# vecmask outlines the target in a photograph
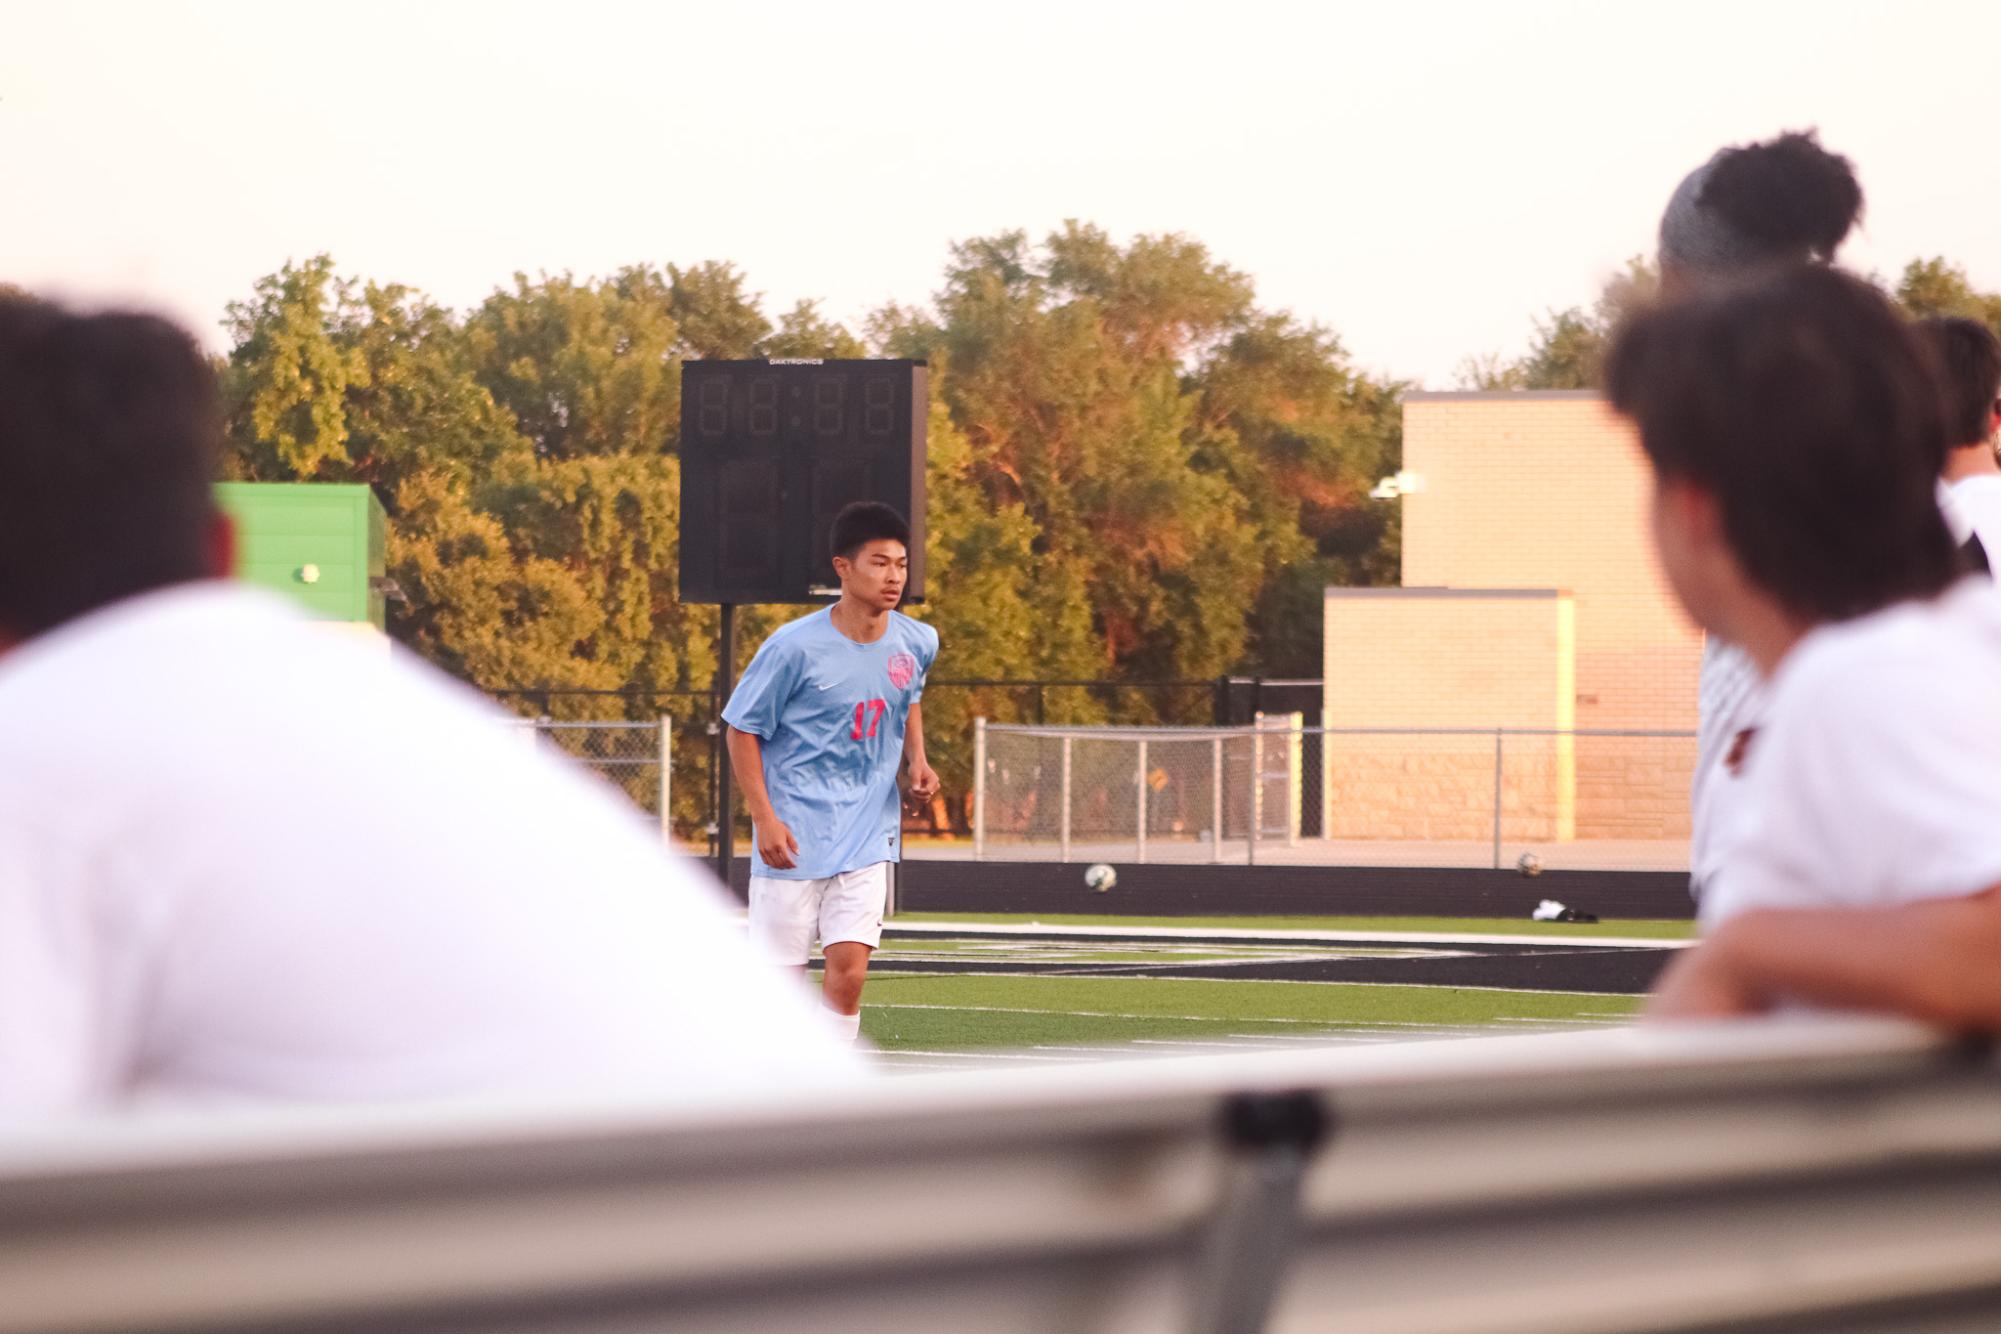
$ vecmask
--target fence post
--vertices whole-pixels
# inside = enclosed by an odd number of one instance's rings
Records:
[[[673,848],[673,836],[671,802],[672,779],[672,716],[662,713],[659,718],[659,779],[658,790],[660,830],[663,843],[671,852]]]
[[[1222,846],[1224,837],[1223,765],[1224,737],[1219,733],[1212,738],[1211,863],[1223,862]]]
[[[1298,713],[1287,713],[1289,723],[1286,744],[1286,835],[1288,847],[1298,847],[1303,810],[1305,799],[1305,774],[1303,762],[1303,716]]]
[[[1143,736],[1137,742],[1136,776],[1137,780],[1137,816],[1136,833],[1138,862],[1144,864],[1147,859],[1148,771],[1148,743]]]
[[[1492,866],[1496,871],[1502,868],[1502,812],[1504,731],[1498,727],[1495,731],[1493,794]]]
[[[987,719],[977,716],[974,722],[974,765],[973,856],[975,861],[984,859],[985,845],[985,816],[987,772],[986,759],[986,733]]]
[[[1256,865],[1256,850],[1262,827],[1263,807],[1263,732],[1254,713],[1251,726],[1249,816],[1249,825],[1247,841],[1247,865]]]
[[[1073,737],[1066,735],[1061,740],[1059,837],[1060,843],[1059,862],[1067,863],[1071,859],[1072,815]]]

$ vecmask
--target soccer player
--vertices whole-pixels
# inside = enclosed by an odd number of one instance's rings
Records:
[[[1944,383],[1948,432],[1952,441],[1941,477],[1947,493],[1948,519],[1957,517],[1970,532],[1967,542],[1978,544],[1978,565],[1991,571],[2001,559],[2001,467],[1994,450],[1994,433],[2001,420],[2001,342],[1983,323],[1959,317],[1934,317],[1919,322],[1918,331],[1932,351]]]
[[[866,501],[845,507],[832,525],[832,563],[843,590],[838,603],[781,627],[760,648],[724,711],[731,761],[756,831],[749,900],[752,938],[776,963],[804,967],[816,935],[824,954],[823,1002],[838,1033],[851,1040],[859,1034],[859,1007],[870,956],[880,941],[889,865],[900,858],[899,766],[908,766],[911,804],[920,808],[935,797],[940,780],[926,761],[919,698],[939,646],[936,630],[897,612],[908,571],[909,526],[892,507]]]
[[[1828,263],[1861,215],[1864,197],[1849,160],[1827,151],[1811,132],[1784,134],[1764,143],[1724,148],[1680,182],[1661,218],[1658,255],[1663,291],[1685,293],[1728,284],[1776,267],[1809,262]],[[1740,794],[1743,763],[1763,715],[1763,689],[1758,672],[1744,649],[1712,634],[1705,643],[1700,672],[1697,756],[1691,792],[1691,884],[1698,897],[1729,853],[1742,818]]]
[[[424,665],[311,623],[287,601],[231,580],[232,530],[213,499],[221,414],[209,361],[186,333],[145,315],[79,315],[18,298],[0,301],[0,1120],[175,1103],[345,1101],[499,1095],[796,1096],[801,1085],[858,1076],[854,1053],[826,1035],[810,1004],[753,962],[719,890],[647,834],[629,806],[565,764],[514,743],[498,710]]]
[[[1825,909],[1846,909],[1885,929],[1885,941],[1907,939],[1932,916],[1987,920],[1983,903],[2001,883],[2001,691],[2001,593],[1988,578],[1968,577],[1934,492],[1950,438],[1931,360],[1912,329],[1874,288],[1829,268],[1800,266],[1746,287],[1682,301],[1639,317],[1621,337],[1607,362],[1612,405],[1635,422],[1654,476],[1653,525],[1662,565],[1681,604],[1706,631],[1743,648],[1768,695],[1763,725],[1746,763],[1741,795],[1746,818],[1731,854],[1704,887],[1699,916],[1718,946],[1700,945],[1664,979],[1662,1013],[1696,1013],[1730,993],[1751,1010],[1793,1002],[1882,1004],[1888,997],[1856,986],[1857,970],[1829,957],[1826,975],[1776,944],[1772,923],[1797,926],[1802,943],[1826,939]],[[1873,976],[1907,970],[1910,990],[1935,988],[1953,972],[1884,953]]]

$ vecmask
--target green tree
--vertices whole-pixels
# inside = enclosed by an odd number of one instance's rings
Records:
[[[758,347],[773,330],[763,314],[759,297],[746,291],[744,276],[730,263],[710,261],[684,269],[671,265],[666,270],[672,309],[680,331],[677,354],[688,359],[741,359],[756,355]]]
[[[1659,290],[1659,273],[1651,261],[1636,255],[1605,282],[1590,312],[1577,307],[1551,311],[1535,320],[1531,347],[1523,357],[1510,363],[1492,355],[1470,358],[1461,364],[1459,378],[1464,387],[1491,390],[1527,389],[1537,390],[1598,388],[1604,360],[1614,334],[1629,315],[1655,298]]]
[[[232,450],[230,461],[239,476],[305,478],[345,474],[348,460],[347,395],[350,386],[366,380],[366,370],[348,334],[353,286],[335,278],[331,257],[322,255],[258,280],[251,301],[229,304],[224,325],[234,341],[226,387]]]
[[[883,306],[855,334],[805,300],[770,321],[740,271],[726,263],[628,267],[606,279],[519,275],[462,317],[407,288],[342,278],[324,255],[266,277],[229,314],[233,345],[224,365],[231,476],[368,482],[389,509],[391,570],[408,600],[391,608],[391,634],[448,671],[488,690],[639,690],[652,696],[551,696],[563,717],[650,716],[665,692],[705,690],[715,672],[716,611],[677,600],[679,362],[688,358],[905,356],[929,362],[928,605],[913,610],[941,629],[943,678],[1205,679],[1232,670],[1305,673],[1317,662],[1320,588],[1396,577],[1395,510],[1366,499],[1373,480],[1397,468],[1400,388],[1356,373],[1332,332],[1258,309],[1250,281],[1183,236],[1118,241],[1075,221],[1036,244],[1016,231],[956,245],[932,307]],[[999,689],[933,692],[927,703],[938,767],[964,791],[972,717],[1023,718],[1032,697]],[[1052,716],[1142,721],[1154,711],[1132,696],[1077,689],[1048,696]],[[701,815],[703,749],[687,746],[678,779],[684,824]],[[800,608],[757,607],[739,618],[742,657]],[[707,701],[685,696],[673,706],[685,729],[706,721]]]
[[[2001,335],[2001,294],[1981,292],[1972,285],[1963,268],[1938,257],[1908,262],[1900,277],[1893,295],[1913,317],[1954,316],[1976,319]]]
[[[817,302],[802,300],[781,317],[777,329],[762,340],[759,349],[761,355],[778,358],[862,358],[868,355],[867,345],[843,326],[825,319],[819,311]]]

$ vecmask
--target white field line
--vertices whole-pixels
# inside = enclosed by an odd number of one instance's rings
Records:
[[[901,1049],[893,1053],[886,1052],[880,1054],[953,1060],[994,1060],[1039,1061],[1049,1059],[1024,1052],[1010,1052],[975,1050],[940,1051],[909,1049]],[[1083,1061],[1091,1059],[1088,1055],[1081,1055],[1076,1059]]]
[[[1131,1040],[1134,1046],[1159,1046],[1233,1050],[1240,1050],[1244,1044],[1239,1042],[1191,1039],[1155,1039],[1138,1038]]]
[[[1086,1011],[1024,1007],[964,1006],[929,1004],[867,1002],[870,1009],[899,1009],[1045,1015],[1063,1017],[1100,1017],[1127,1020],[1156,1020],[1225,1023],[1236,1022],[1348,1027],[1362,1027],[1360,1023],[1284,1017],[1261,1018],[1241,1016],[1146,1014],[1141,1013]],[[1433,1026],[1409,1021],[1381,1021],[1387,1024],[1428,1028]]]
[[[1313,962],[1331,960],[1420,959],[1476,957],[1473,951],[1450,949],[1429,950],[1400,947],[1366,948],[1328,948],[1302,954],[1297,947],[1253,950],[1249,947],[1137,947],[1128,953],[1145,954],[1147,958],[1095,958],[1101,950],[1081,942],[1076,945],[1044,949],[1009,943],[956,952],[899,944],[882,948],[881,956],[909,962],[1003,962],[1137,967]]]
[[[1560,1017],[1538,1018],[1509,1016],[1499,1017],[1493,1022],[1516,1024],[1542,1024],[1597,1028],[1627,1026],[1634,1022],[1632,1018],[1622,1019],[1614,1017]]]
[[[1118,937],[1133,939],[1239,941],[1273,943],[1360,943],[1575,946],[1627,949],[1687,948],[1695,944],[1695,940],[1615,937],[1426,932],[1226,928],[1132,927],[1069,925],[949,923],[900,920],[883,930],[886,937],[931,935],[945,937],[1013,936]]]
[[[1229,969],[1270,964],[1314,963],[1341,960],[1345,958],[1336,952],[1263,959],[1184,960],[1169,962],[1124,962],[1095,964],[1072,960],[1061,961],[1059,966],[1046,972],[1045,976],[1062,977],[1089,976],[1114,977],[1132,974],[1151,974],[1166,966],[1184,970],[1203,969]],[[1452,951],[1425,952],[1427,958],[1469,957],[1464,952]],[[1370,958],[1382,956],[1360,956]]]
[[[1028,1049],[1034,1051],[1077,1053],[1098,1053],[1118,1055],[1131,1055],[1130,1046],[1101,1046],[1058,1044],[1034,1044]]]
[[[1317,1045],[1331,1042],[1377,1044],[1417,1040],[1432,1033],[1421,1034],[1408,1032],[1386,1033],[1344,1028],[1338,1028],[1312,1034],[1266,1033],[1237,1035],[1244,1041],[1261,1043],[1284,1043],[1306,1045]],[[1456,1035],[1471,1036],[1484,1035],[1479,1031],[1443,1030]]]
[[[1115,981],[1152,981],[1233,986],[1267,985],[1320,987],[1335,986],[1496,992],[1514,995],[1580,996],[1600,999],[1626,997],[1632,993],[1476,986],[1464,984],[1335,980],[1216,978],[1134,978],[1126,975],[1100,976],[1066,974],[985,972],[978,973],[905,971],[879,972],[876,979],[917,978],[931,979],[1032,980],[1061,976],[1066,982]]]
[[[1247,1034],[1242,1036],[1306,1043],[1320,1041],[1320,1035],[1367,1037],[1382,1041],[1401,1041],[1407,1036],[1493,1036],[1493,1025],[1468,1024],[1463,1022],[1434,1024],[1417,1021],[1340,1021],[1286,1017],[1263,1017],[1200,1015],[1179,1015],[1065,1010],[1025,1007],[959,1006],[929,1004],[868,1002],[869,1008],[1037,1015],[1056,1017],[1099,1017],[1126,1020],[1152,1020],[1216,1024],[1293,1025],[1314,1029],[1311,1034]]]
[[[1331,952],[1323,949],[1302,956],[1300,942],[1262,944],[1232,941],[1103,941],[1097,940],[1051,941],[994,940],[943,942],[913,940],[893,942],[895,953],[902,957],[1001,958],[1075,957],[1079,952],[1142,953],[1152,956],[1230,957],[1243,959],[1325,957]],[[1356,944],[1333,952],[1339,955],[1400,957],[1427,956],[1437,952],[1427,948],[1390,944],[1374,947]],[[963,948],[947,949],[945,944],[959,943]]]

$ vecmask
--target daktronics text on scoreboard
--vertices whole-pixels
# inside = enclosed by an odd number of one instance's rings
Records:
[[[691,360],[682,365],[680,597],[688,603],[804,603],[837,594],[828,548],[832,519],[846,504],[863,499],[888,503],[907,516],[913,536],[904,602],[921,601],[924,594],[924,480],[928,391],[926,363],[912,360],[772,360]]]

